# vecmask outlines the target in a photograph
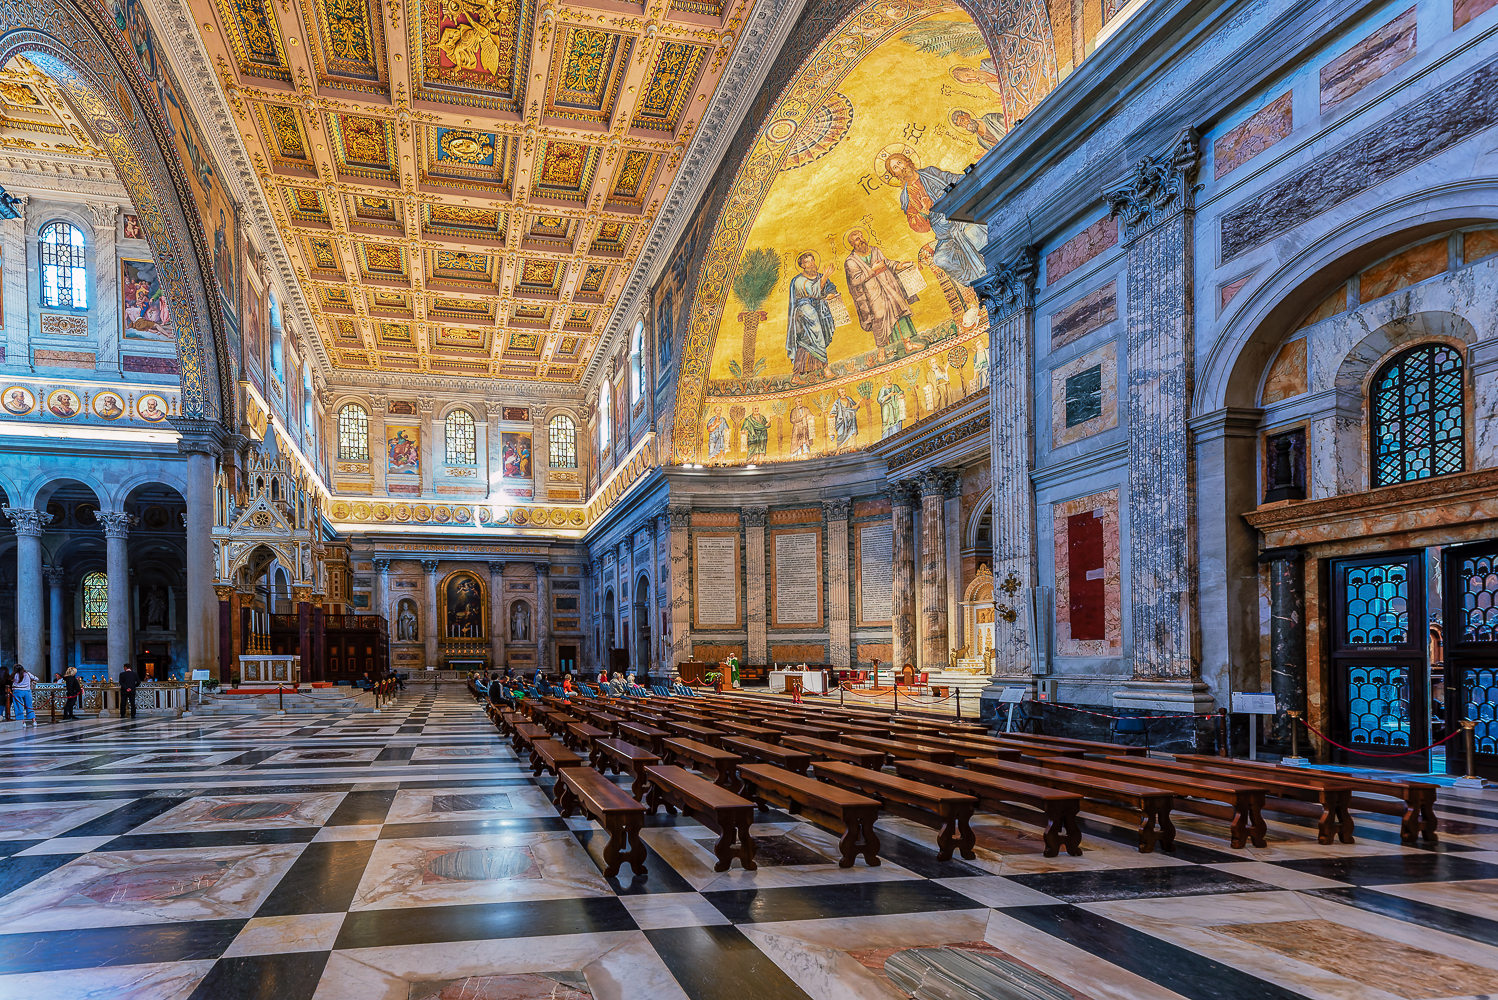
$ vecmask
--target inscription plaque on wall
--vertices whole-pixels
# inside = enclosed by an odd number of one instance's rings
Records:
[[[886,623],[891,620],[893,603],[892,526],[889,520],[861,526],[858,535],[858,561],[859,623]]]
[[[821,539],[818,531],[781,531],[773,532],[774,590],[772,621],[777,626],[817,626],[821,624]]]
[[[731,534],[698,534],[695,539],[694,580],[694,616],[698,626],[735,626],[739,624],[738,601],[738,536]]]

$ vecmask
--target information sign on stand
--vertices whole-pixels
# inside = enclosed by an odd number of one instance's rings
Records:
[[[199,707],[201,707],[201,702],[202,682],[210,679],[210,670],[206,669],[199,668],[191,670],[189,680],[197,682],[198,698]],[[191,707],[189,703],[184,710],[183,715],[191,714]]]
[[[1260,715],[1274,715],[1278,712],[1274,695],[1269,693],[1230,692],[1230,711],[1234,714],[1247,714],[1249,718],[1249,760],[1257,760],[1257,720]]]
[[[1016,709],[1025,699],[1029,692],[1027,688],[1022,686],[1007,686],[1002,689],[998,700],[1000,704],[1008,705],[1004,732],[1013,732],[1014,714]]]

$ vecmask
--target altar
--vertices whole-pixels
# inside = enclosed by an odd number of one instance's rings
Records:
[[[300,655],[279,655],[256,653],[239,656],[240,668],[239,686],[250,687],[258,685],[295,686],[300,682]]]
[[[827,671],[823,669],[774,669],[769,674],[769,688],[772,693],[785,692],[788,688],[789,678],[800,678],[802,690],[806,693],[817,694],[826,694],[828,689],[827,682]]]

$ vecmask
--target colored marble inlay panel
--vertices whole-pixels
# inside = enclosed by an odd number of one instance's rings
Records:
[[[1047,255],[1046,260],[1046,285],[1053,284],[1116,244],[1118,236],[1116,218],[1110,216],[1100,219]]]
[[[1301,323],[1298,329],[1303,329],[1347,310],[1348,292],[1346,284],[1342,284],[1311,311]]]
[[[1056,652],[1063,656],[1116,656],[1122,651],[1118,509],[1119,494],[1117,489],[1053,505],[1056,636]]]
[[[1118,381],[1116,344],[1109,343],[1054,370],[1052,374],[1052,446],[1060,447],[1117,426],[1117,389]]]
[[[1447,237],[1443,236],[1404,251],[1387,260],[1368,268],[1360,276],[1360,298],[1362,302],[1368,302],[1444,272],[1448,265]]]
[[[1463,259],[1465,263],[1471,263],[1498,252],[1498,227],[1494,227],[1467,232],[1463,236]]]
[[[1219,178],[1256,156],[1288,136],[1293,128],[1292,95],[1289,91],[1214,142],[1214,177]]]
[[[1252,276],[1250,275],[1220,286],[1219,293],[1219,310],[1225,309],[1237,295],[1246,285]]]
[[[1453,29],[1460,28],[1498,4],[1498,0],[1455,0],[1453,7]]]
[[[1300,338],[1284,345],[1278,353],[1267,375],[1261,395],[1261,402],[1267,404],[1305,393],[1308,387],[1306,339]]]
[[[122,360],[122,366],[125,371],[140,373],[170,375],[176,375],[180,373],[179,363],[175,358],[157,356],[123,355]]]
[[[1057,310],[1050,318],[1051,350],[1056,350],[1118,319],[1116,282],[1110,282],[1083,297]]]
[[[1268,190],[1228,212],[1222,220],[1221,250],[1224,263],[1265,244],[1279,233],[1291,229],[1418,164],[1445,151],[1482,130],[1498,124],[1498,60],[1474,68],[1448,86],[1387,117],[1332,150],[1304,165]]]
[[[1320,109],[1324,112],[1354,95],[1413,57],[1416,50],[1416,8],[1412,7],[1378,29],[1321,69]]]

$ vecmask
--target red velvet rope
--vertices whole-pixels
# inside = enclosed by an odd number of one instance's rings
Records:
[[[1434,748],[1442,745],[1453,739],[1461,733],[1460,728],[1441,740],[1418,749],[1395,753],[1370,752],[1353,748],[1333,740],[1306,720],[1301,718],[1301,721],[1310,732],[1326,742],[1344,751],[1361,756],[1373,758],[1400,758],[1425,753]]]

